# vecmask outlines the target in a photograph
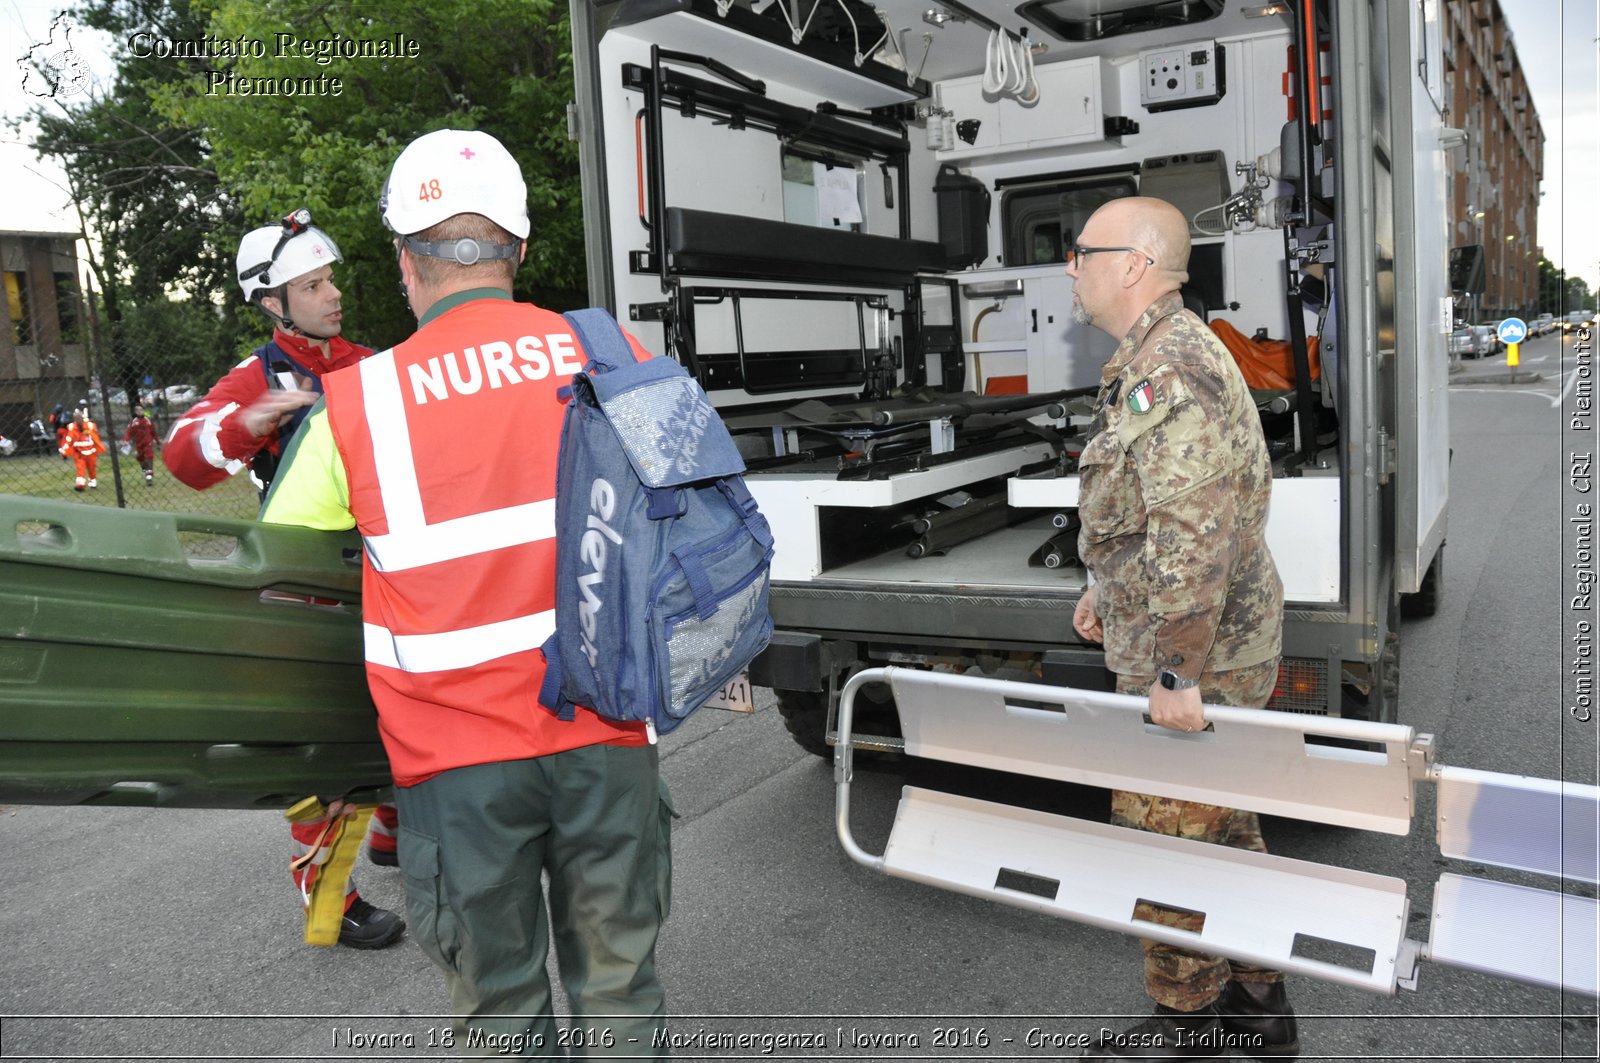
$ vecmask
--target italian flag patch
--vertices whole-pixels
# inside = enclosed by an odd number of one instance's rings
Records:
[[[1153,387],[1149,380],[1145,379],[1136,385],[1128,396],[1127,405],[1131,412],[1141,414],[1148,412],[1152,408],[1154,395]]]

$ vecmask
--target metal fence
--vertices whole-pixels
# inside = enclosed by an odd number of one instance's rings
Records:
[[[113,330],[99,292],[80,292],[73,272],[63,272],[59,260],[54,274],[42,282],[35,272],[5,272],[8,335],[0,339],[0,493],[73,500],[84,504],[245,518],[255,517],[261,500],[246,471],[205,491],[197,491],[172,478],[159,453],[173,425],[249,347],[221,339],[228,331],[206,321],[211,308],[160,307],[157,312],[124,313]],[[75,463],[60,453],[57,428],[84,404],[107,450],[97,458],[96,488],[75,491]],[[151,479],[147,482],[127,433],[136,406],[141,406],[153,423],[158,442]]]

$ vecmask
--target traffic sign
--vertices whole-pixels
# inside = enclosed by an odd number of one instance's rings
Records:
[[[1527,338],[1528,326],[1521,318],[1509,317],[1501,321],[1498,326],[1498,339],[1506,345],[1519,344]]]

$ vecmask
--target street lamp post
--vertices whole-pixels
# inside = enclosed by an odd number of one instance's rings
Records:
[[[1481,248],[1483,241],[1483,228],[1485,216],[1485,212],[1469,203],[1466,208],[1467,220],[1473,223],[1475,227],[1476,242]],[[1469,324],[1478,324],[1481,312],[1480,302],[1481,296],[1479,292],[1475,291],[1471,293],[1471,307]],[[1485,261],[1485,268],[1489,264]]]

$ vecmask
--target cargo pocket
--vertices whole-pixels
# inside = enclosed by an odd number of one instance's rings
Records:
[[[397,844],[401,868],[405,881],[408,923],[413,937],[431,960],[445,970],[454,971],[459,947],[458,927],[454,914],[445,902],[440,877],[439,848],[436,840],[408,828],[402,823],[397,833]]]
[[[1115,433],[1108,430],[1100,433],[1085,448],[1079,458],[1080,494],[1078,511],[1084,538],[1089,542],[1099,543],[1119,535],[1137,532],[1144,528],[1146,521],[1145,507],[1136,476],[1125,468],[1130,462]]]
[[[671,842],[672,820],[678,817],[671,802],[670,792],[665,781],[660,779],[657,824],[657,895],[660,920],[664,923],[670,914],[672,890],[672,863]]]

